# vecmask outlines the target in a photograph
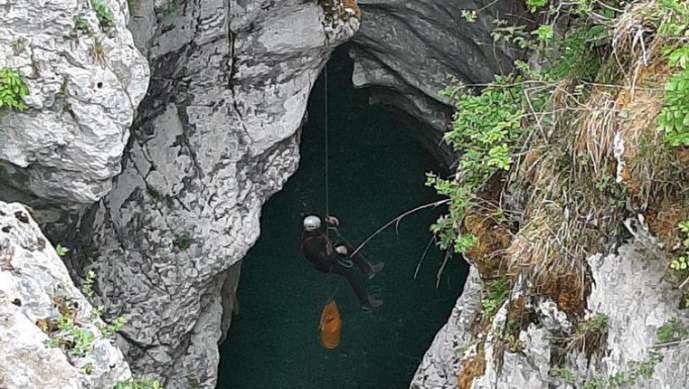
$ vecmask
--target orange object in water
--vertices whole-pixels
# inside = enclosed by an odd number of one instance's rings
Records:
[[[319,329],[320,331],[320,340],[321,344],[325,349],[332,350],[339,346],[340,340],[341,320],[337,306],[334,300],[326,304],[322,312],[321,316]]]

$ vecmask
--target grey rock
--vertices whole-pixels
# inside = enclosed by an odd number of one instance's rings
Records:
[[[453,309],[448,321],[439,331],[425,355],[414,376],[410,387],[414,389],[427,388],[455,388],[457,384],[457,377],[461,368],[460,363],[462,356],[468,351],[473,339],[470,330],[473,323],[481,308],[481,295],[483,288],[483,284],[476,269],[472,266],[462,294]]]
[[[597,380],[601,383],[616,374],[623,373],[629,378],[636,363],[650,363],[653,351],[661,355],[650,378],[639,377],[626,384],[625,388],[653,388],[676,389],[685,388],[689,378],[689,347],[686,342],[658,347],[657,330],[672,319],[681,319],[687,326],[686,315],[677,309],[682,293],[667,280],[667,259],[642,223],[626,221],[633,237],[629,242],[620,246],[616,254],[591,256],[588,260],[594,282],[592,292],[588,298],[589,318],[601,313],[608,317],[608,337],[602,353],[593,355],[589,361],[582,352],[566,356],[564,368],[570,371],[576,382],[576,388]],[[453,343],[438,341],[444,339],[463,339],[457,343],[467,345],[483,341],[486,363],[485,375],[475,378],[471,387],[508,389],[527,388],[570,388],[574,387],[550,375],[552,353],[561,351],[554,340],[560,337],[573,334],[573,326],[551,300],[537,299],[534,309],[539,324],[531,324],[518,335],[524,351],[517,353],[505,351],[500,362],[495,351],[496,335],[504,323],[506,316],[505,305],[500,309],[491,323],[491,329],[480,340],[467,333],[467,327],[453,325],[453,317],[439,333],[420,366],[412,383],[412,388],[456,388],[457,377],[461,372],[460,360],[471,356],[471,349],[458,359],[456,355],[443,352]],[[476,301],[474,285],[477,281],[471,277],[468,282],[464,294],[458,301],[454,312],[476,309],[471,301]],[[427,372],[438,372],[429,380]],[[516,288],[512,294],[519,294]]]
[[[27,209],[17,203],[8,204],[0,201],[0,354],[2,358],[0,365],[0,387],[5,389],[92,388],[111,388],[117,381],[129,379],[132,375],[122,353],[108,339],[104,338],[99,329],[104,323],[93,315],[93,308],[72,282],[65,266],[31,217]],[[62,349],[48,347],[49,336],[38,327],[37,320],[55,320],[59,315],[55,302],[56,298],[67,301],[76,308],[75,322],[84,330],[91,331],[96,337],[92,350],[79,357],[69,357]],[[85,374],[80,368],[91,365],[91,374]]]
[[[629,371],[631,362],[649,361],[649,354],[657,342],[657,330],[671,320],[686,318],[686,314],[677,308],[683,293],[668,281],[667,274],[668,259],[658,250],[655,242],[643,225],[637,225],[634,234],[638,236],[634,243],[621,246],[617,254],[592,256],[589,261],[595,283],[588,302],[592,312],[608,315],[608,330],[607,355],[598,363],[595,376],[610,376],[616,373]],[[689,345],[685,343],[656,349],[662,356],[662,361],[655,366],[653,375],[649,380],[639,379],[633,388],[653,388],[676,389],[685,388],[689,378]],[[689,325],[685,319],[683,325]]]
[[[495,74],[508,73],[517,54],[513,48],[494,44],[490,34],[493,29],[492,20],[496,17],[509,18],[524,14],[523,5],[517,1],[491,1],[465,0],[454,1],[434,0],[360,0],[359,5],[362,11],[362,26],[352,41],[351,55],[355,62],[353,78],[354,86],[372,88],[372,102],[388,106],[408,115],[417,122],[421,123],[419,134],[434,154],[448,162],[452,160],[453,153],[441,141],[442,134],[449,129],[453,110],[449,100],[438,93],[447,87],[451,77],[470,85],[490,82]],[[462,17],[462,10],[479,10],[477,20],[471,24]]]
[[[99,277],[98,294],[109,315],[123,314],[127,321],[120,342],[136,374],[160,377],[167,388],[215,387],[219,358],[217,344],[231,320],[239,271],[239,262],[258,237],[261,207],[298,167],[298,132],[303,120],[310,91],[331,50],[358,29],[358,19],[349,17],[327,20],[318,3],[297,0],[244,2],[240,1],[208,0],[181,4],[162,1],[138,5],[130,26],[142,52],[147,53],[153,74],[151,88],[142,105],[123,162],[123,172],[115,179],[111,193],[84,216],[81,233],[89,238],[75,256],[73,267],[95,269]]]
[[[28,86],[29,94],[24,99],[29,110],[15,113],[4,108],[0,114],[0,179],[4,184],[0,191],[0,200],[22,201],[35,208],[79,209],[99,200],[110,190],[112,178],[120,172],[120,164],[134,114],[148,87],[149,71],[146,60],[134,46],[131,34],[126,26],[128,15],[126,0],[101,0],[111,13],[114,25],[106,31],[100,27],[96,14],[87,1],[61,0],[47,2],[19,0],[0,0],[0,69],[9,68],[18,71]],[[74,27],[78,19],[90,30],[80,32]]]

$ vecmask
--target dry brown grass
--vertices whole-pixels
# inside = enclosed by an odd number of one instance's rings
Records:
[[[615,242],[621,222],[628,212],[649,210],[650,222],[661,235],[673,236],[680,215],[686,217],[685,208],[689,208],[685,187],[689,182],[689,165],[682,162],[689,159],[689,150],[668,150],[656,129],[656,119],[663,106],[664,85],[671,72],[660,53],[662,41],[651,33],[652,28],[639,11],[642,7],[655,7],[655,1],[634,4],[635,10],[626,14],[617,23],[614,33],[612,59],[600,70],[613,80],[610,84],[598,83],[586,94],[572,95],[573,87],[565,81],[555,86],[550,101],[554,124],[545,138],[533,139],[518,168],[513,171],[510,180],[518,189],[510,188],[513,193],[522,193],[523,222],[507,251],[508,272],[522,275],[535,287],[536,293],[550,296],[567,314],[580,314],[584,312],[586,293],[590,289],[586,259],[590,255],[608,250]]]
[[[600,180],[610,176],[612,172],[610,167],[613,155],[615,134],[617,130],[617,111],[615,104],[614,92],[608,88],[602,87],[595,90],[584,108],[587,112],[579,122],[576,137],[573,146],[575,155],[582,155],[592,163],[593,179]]]
[[[689,204],[683,204],[678,201],[674,201],[666,198],[648,210],[645,215],[650,231],[663,245],[665,249],[670,250],[675,245],[677,238],[677,227],[680,222],[689,219]]]
[[[476,355],[468,360],[462,361],[462,366],[461,371],[458,377],[458,389],[470,389],[475,378],[482,376],[485,372],[486,363],[483,345],[482,343],[477,346],[478,347]]]
[[[467,251],[464,255],[478,270],[482,279],[486,280],[496,277],[504,268],[504,258],[505,250],[510,244],[512,237],[510,232],[506,226],[497,222],[492,216],[498,209],[495,205],[487,204],[486,207],[479,208],[475,206],[468,209],[464,219],[464,228],[465,232],[478,238],[478,245]]]
[[[342,0],[342,3],[345,9],[348,9],[352,11],[355,17],[360,18],[361,16],[361,11],[358,5],[356,0]]]

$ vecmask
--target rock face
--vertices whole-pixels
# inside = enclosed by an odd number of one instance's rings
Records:
[[[361,29],[353,38],[350,52],[355,62],[353,80],[355,86],[372,88],[373,102],[385,105],[409,115],[421,124],[420,135],[434,154],[447,162],[453,159],[452,153],[439,147],[442,134],[448,130],[453,110],[448,98],[439,96],[439,92],[447,87],[452,77],[467,84],[485,83],[492,80],[495,74],[509,73],[517,52],[500,44],[494,44],[490,34],[494,27],[492,21],[496,17],[509,18],[524,14],[523,6],[517,1],[503,1],[491,2],[472,0],[448,1],[438,0],[421,0],[412,2],[401,0],[361,0],[359,4],[363,13]],[[476,22],[466,22],[462,15],[463,10],[478,10]]]
[[[458,373],[460,369],[459,363],[461,354],[456,351],[470,344],[471,340],[471,326],[477,314],[481,308],[480,304],[482,287],[482,282],[476,269],[472,267],[464,287],[463,293],[459,298],[445,326],[439,331],[417,370],[411,384],[411,388],[441,388],[452,387],[451,382],[456,385]]]
[[[47,388],[112,388],[116,382],[129,379],[131,374],[122,354],[97,328],[104,324],[93,315],[93,309],[78,289],[74,286],[64,265],[25,208],[17,203],[8,204],[0,201],[0,354],[2,358],[0,365],[0,388],[7,389]],[[96,336],[92,348],[82,355],[74,356],[66,354],[72,350],[48,347],[49,340],[59,335],[59,331],[53,328],[59,317],[65,315],[65,304],[69,304],[74,321],[82,331],[89,331]],[[42,321],[44,328],[38,328]]]
[[[552,375],[551,357],[561,351],[554,340],[573,333],[572,325],[552,300],[541,300],[535,308],[538,318],[519,334],[519,341],[523,347],[520,353],[505,351],[501,358],[497,356],[495,334],[505,325],[507,303],[497,312],[485,339],[477,339],[472,335],[467,324],[474,321],[478,312],[480,282],[474,270],[447,324],[440,332],[425,356],[411,384],[411,388],[456,388],[459,382],[461,388],[543,388],[548,387],[573,388],[596,382],[606,388],[611,377],[625,377],[630,387],[680,389],[689,381],[689,349],[682,343],[658,348],[657,330],[671,320],[687,316],[675,306],[682,293],[666,279],[667,261],[642,223],[629,223],[636,237],[621,246],[616,254],[592,256],[589,260],[594,286],[588,299],[589,315],[604,314],[608,319],[608,335],[601,354],[594,354],[588,361],[583,353],[568,356],[563,368],[570,372],[572,386]],[[481,359],[482,368],[471,372],[471,361]],[[645,365],[653,374],[646,378],[641,373]],[[479,343],[483,349],[478,358],[476,351]],[[516,287],[512,293],[519,293]],[[636,373],[636,378],[628,381]]]
[[[94,269],[98,275],[97,293],[111,316],[121,312],[127,320],[121,343],[134,372],[163,378],[166,388],[215,387],[219,357],[217,344],[229,322],[239,271],[239,261],[258,237],[261,206],[296,169],[298,162],[298,131],[303,119],[310,90],[331,50],[353,34],[358,27],[355,5],[329,4],[323,9],[319,3],[290,0],[279,2],[206,0],[191,2],[138,2],[130,26],[141,51],[148,55],[152,71],[152,86],[142,105],[124,160],[122,174],[115,179],[112,192],[84,217],[80,235],[90,237],[75,256],[74,267]]]
[[[149,72],[146,60],[134,46],[131,34],[127,28],[128,11],[125,0],[99,0],[111,17],[110,26],[104,26],[88,1],[64,0],[43,1],[1,0],[0,5],[0,67],[16,70],[28,86],[29,94],[24,100],[28,108],[25,112],[13,112],[3,108],[0,112],[0,180],[4,184],[0,191],[0,200],[24,202],[37,210],[44,208],[78,209],[90,205],[110,191],[112,178],[120,172],[120,163],[136,108],[147,90]],[[42,217],[41,223],[50,221]]]

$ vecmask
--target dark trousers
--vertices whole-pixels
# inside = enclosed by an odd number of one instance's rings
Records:
[[[336,261],[329,271],[332,273],[340,275],[346,279],[359,300],[361,305],[370,306],[370,302],[368,294],[365,289],[360,278],[357,275],[353,267],[346,267]],[[370,265],[365,261],[360,259],[358,260],[354,259],[354,262],[362,272],[367,273],[366,269],[371,269]]]

